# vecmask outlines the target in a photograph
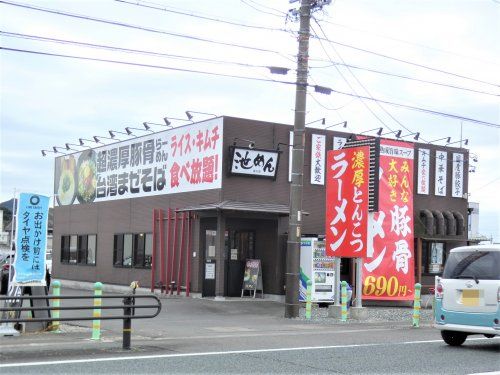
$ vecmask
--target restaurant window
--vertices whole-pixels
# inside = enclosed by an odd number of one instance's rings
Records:
[[[69,235],[61,236],[61,263],[71,264],[92,265],[96,265],[96,235]]]
[[[152,233],[139,233],[137,234],[115,234],[114,239],[113,264],[116,267],[150,268],[152,259]]]
[[[445,257],[445,248],[444,243],[440,242],[433,242],[431,243],[427,243],[426,249],[423,253],[423,257],[422,262],[425,268],[424,271],[427,274],[440,274],[443,272]]]

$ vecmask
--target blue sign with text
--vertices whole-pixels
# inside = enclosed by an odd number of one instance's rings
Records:
[[[45,259],[47,235],[48,216],[49,206],[49,197],[35,194],[25,193],[21,193],[19,199],[17,215],[16,236],[16,253],[14,266],[15,274],[13,282],[19,285],[45,285]]]

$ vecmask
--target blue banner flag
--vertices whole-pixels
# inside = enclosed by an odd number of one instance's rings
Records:
[[[15,273],[13,283],[19,285],[45,285],[45,274],[46,270],[45,259],[47,236],[47,232],[49,205],[49,197],[28,193],[21,193],[19,199],[17,214],[16,235],[16,251],[14,267]]]

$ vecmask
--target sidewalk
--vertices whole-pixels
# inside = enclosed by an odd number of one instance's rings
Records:
[[[276,339],[304,335],[312,336],[324,334],[329,331],[333,333],[364,330],[378,330],[400,328],[405,330],[411,328],[413,309],[406,307],[389,308],[385,307],[367,307],[368,317],[365,321],[349,320],[343,323],[338,319],[328,318],[328,308],[313,307],[311,320],[305,320],[305,309],[301,308],[299,318],[289,319],[284,318],[285,307],[283,303],[259,298],[227,298],[222,300],[161,295],[160,299],[162,304],[162,310],[156,318],[132,320],[132,350],[140,350],[145,347],[167,348],[197,341],[210,342],[220,340],[249,340],[261,337]],[[93,353],[98,354],[121,351],[122,343],[122,320],[101,320],[101,340],[92,340],[92,321],[80,321],[62,322],[60,333],[48,332],[24,333],[17,337],[0,337],[0,360],[23,358],[28,354],[52,356],[57,352],[67,352],[77,355]],[[62,288],[62,295],[92,295],[93,291]],[[422,309],[421,327],[431,327],[431,310]],[[61,311],[61,316],[92,316],[92,310],[85,311]],[[61,306],[76,305],[86,300],[61,300]],[[122,303],[119,298],[112,303]],[[103,315],[110,312],[103,309]],[[111,294],[105,289],[104,294]]]

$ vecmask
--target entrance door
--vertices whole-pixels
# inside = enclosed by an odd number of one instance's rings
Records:
[[[211,297],[215,296],[215,289],[216,265],[216,259],[215,261],[216,253],[216,231],[212,230],[205,230],[205,244],[204,265],[203,276],[202,297]]]
[[[255,256],[255,231],[241,231],[229,230],[229,237],[226,245],[228,262],[227,263],[226,294],[228,296],[240,296],[242,285],[246,259],[253,259]]]

